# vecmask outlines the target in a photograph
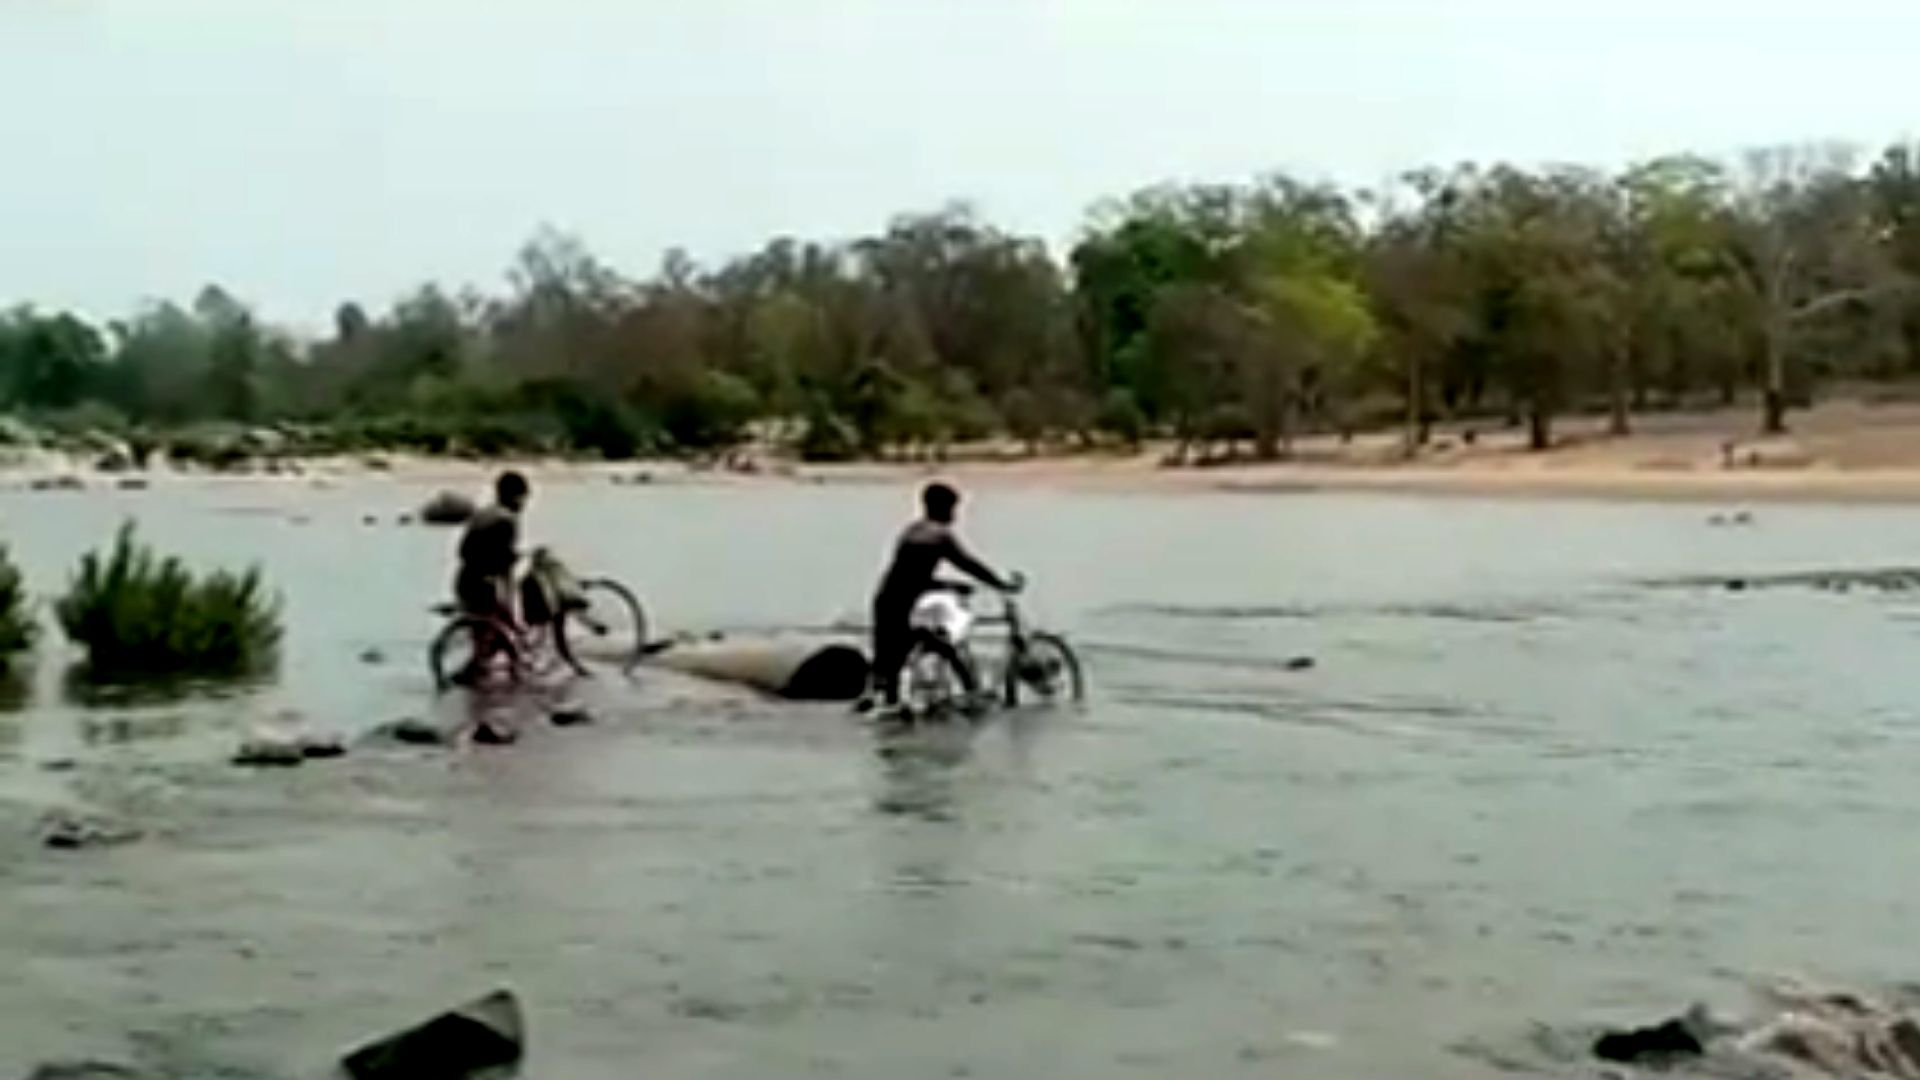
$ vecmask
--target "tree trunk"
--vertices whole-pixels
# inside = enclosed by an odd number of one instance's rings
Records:
[[[1629,409],[1628,364],[1626,353],[1623,349],[1612,361],[1610,373],[1610,408],[1611,412],[1609,428],[1610,434],[1616,437],[1623,437],[1631,434],[1631,426]]]
[[[1536,404],[1529,411],[1527,419],[1529,430],[1529,449],[1536,452],[1544,452],[1552,447],[1552,417],[1544,407]]]
[[[1786,396],[1782,390],[1769,386],[1765,391],[1763,398],[1763,434],[1771,436],[1784,435],[1788,429],[1785,421],[1787,409]]]
[[[1408,367],[1407,408],[1404,455],[1408,459],[1416,457],[1420,448],[1427,443],[1428,429],[1425,419],[1424,363],[1417,357],[1411,357]]]
[[[1765,385],[1763,396],[1763,433],[1770,436],[1786,434],[1787,428],[1785,420],[1787,408],[1786,368],[1780,321],[1776,315],[1771,321],[1767,331]]]
[[[1256,435],[1255,454],[1262,461],[1277,461],[1282,455],[1280,434],[1273,425],[1262,424]]]

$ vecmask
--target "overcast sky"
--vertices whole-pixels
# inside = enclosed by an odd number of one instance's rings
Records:
[[[705,259],[740,252],[778,233],[835,238],[876,227],[893,213],[965,198],[1005,225],[1064,241],[1092,201],[1164,179],[1233,179],[1274,168],[1362,184],[1409,165],[1471,158],[1608,163],[1675,149],[1722,150],[1823,136],[1882,143],[1920,125],[1911,56],[1920,40],[1920,3],[1845,0],[1769,5],[1768,0],[776,0],[0,0],[0,303],[26,299],[106,314],[218,280],[276,317],[315,324],[347,295],[382,302],[423,279],[494,286],[516,246],[543,222],[575,231],[623,271],[646,272],[675,244]]]

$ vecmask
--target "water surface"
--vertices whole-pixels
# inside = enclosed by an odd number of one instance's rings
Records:
[[[991,489],[966,509],[980,551],[1032,576],[1036,610],[1083,647],[1095,698],[1085,711],[1012,715],[978,735],[886,746],[836,708],[782,706],[660,674],[577,690],[602,719],[588,730],[533,729],[510,751],[374,751],[285,774],[243,774],[219,763],[248,722],[287,708],[346,732],[435,709],[421,661],[452,537],[391,522],[423,493],[397,480],[322,489],[294,484],[178,484],[140,493],[0,494],[0,529],[43,593],[123,517],[197,561],[259,560],[286,595],[290,634],[278,684],[233,698],[136,709],[83,709],[61,701],[58,648],[46,650],[34,705],[0,724],[0,799],[21,822],[46,802],[79,800],[142,816],[152,833],[136,846],[57,858],[20,839],[0,855],[0,1076],[58,1056],[138,1060],[178,1075],[296,1075],[367,1034],[502,983],[529,1002],[536,1077],[760,1077],[1485,1076],[1501,1068],[1579,1074],[1540,1033],[1668,1014],[1695,998],[1736,1001],[1749,980],[1796,972],[1867,987],[1911,978],[1897,946],[1914,921],[1920,866],[1900,854],[1920,819],[1915,665],[1920,593],[1714,587],[1719,577],[1920,564],[1920,513],[1894,508],[1769,507],[1750,528],[1709,528],[1710,507],[1330,496],[1106,495]],[[906,487],[616,487],[584,480],[539,491],[532,528],[583,568],[628,580],[665,628],[819,628],[854,619],[912,494]]]

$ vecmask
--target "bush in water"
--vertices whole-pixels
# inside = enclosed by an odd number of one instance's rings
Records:
[[[86,650],[89,675],[99,678],[241,675],[267,667],[276,659],[281,633],[279,602],[265,591],[257,567],[238,575],[223,571],[196,577],[176,557],[162,557],[136,540],[131,523],[122,527],[110,552],[89,552],[82,559],[66,595],[56,603],[56,616],[68,637]]]
[[[5,671],[14,655],[30,648],[35,640],[37,631],[23,587],[20,573],[12,562],[4,545],[0,545],[0,671]]]

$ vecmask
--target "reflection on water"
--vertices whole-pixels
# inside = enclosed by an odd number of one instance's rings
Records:
[[[89,746],[123,745],[141,742],[177,738],[187,730],[188,724],[186,717],[176,713],[120,715],[104,717],[84,717],[79,724],[82,741]]]
[[[30,655],[25,657],[16,657],[6,664],[0,666],[0,714],[22,710],[32,704],[34,690],[32,672],[32,659]]]
[[[873,805],[880,814],[937,822],[952,821],[956,812],[956,773],[970,760],[976,729],[967,721],[933,722],[881,731],[876,738],[876,757],[880,765],[881,787]]]
[[[277,677],[276,672],[265,672],[244,676],[216,678],[192,677],[163,677],[103,679],[96,677],[84,661],[67,665],[61,680],[62,694],[69,704],[89,709],[163,706],[195,701],[217,702],[254,696],[273,686]]]

